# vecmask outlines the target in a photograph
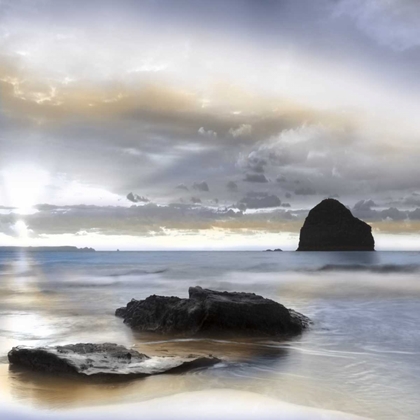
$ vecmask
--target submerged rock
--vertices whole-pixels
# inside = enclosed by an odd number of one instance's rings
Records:
[[[150,357],[149,356],[113,343],[97,344],[79,344],[51,347],[40,347],[36,348],[22,347],[14,347],[8,354],[8,361],[12,364],[50,373],[61,373],[76,374],[86,376],[128,376],[126,377],[152,375],[156,374],[180,372],[196,368],[210,366],[221,361],[213,356],[205,357]]]
[[[300,334],[310,323],[309,318],[285,307],[277,302],[264,298],[253,293],[219,292],[198,287],[190,287],[189,292],[189,299],[153,295],[143,300],[133,300],[124,307],[116,310],[116,316],[122,317],[125,323],[134,329],[141,331],[185,335],[189,336],[200,335],[265,335],[274,336]]]
[[[313,208],[309,213],[300,232],[300,238],[298,251],[374,251],[374,239],[371,232],[371,226],[357,218],[353,216],[349,209],[335,199],[326,199]]]

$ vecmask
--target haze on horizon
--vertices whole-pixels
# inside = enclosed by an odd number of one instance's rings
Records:
[[[378,249],[420,249],[420,77],[420,6],[416,0],[196,0],[118,0],[86,0],[82,5],[70,0],[0,0],[0,245],[63,245],[90,246],[100,249],[296,249],[299,230],[309,209],[326,197],[336,197],[351,209],[354,215],[371,224]]]

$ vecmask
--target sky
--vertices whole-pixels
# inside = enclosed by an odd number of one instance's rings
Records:
[[[420,250],[420,3],[416,0],[118,0],[0,0],[0,245],[71,245],[103,249],[142,250],[298,248],[299,230],[309,210],[327,196],[337,198],[358,217],[372,225],[378,250]]]

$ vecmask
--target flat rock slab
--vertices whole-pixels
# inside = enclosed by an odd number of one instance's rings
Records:
[[[168,334],[178,334],[188,336],[234,335],[271,336],[281,336],[299,334],[310,324],[309,318],[274,301],[252,293],[220,292],[210,290],[192,286],[189,290],[189,299],[153,295],[143,300],[133,300],[124,307],[116,310],[116,316],[122,317],[125,323],[135,330]]]
[[[146,355],[119,345],[110,343],[100,344],[85,344],[33,348],[25,347],[14,347],[8,354],[9,363],[39,371],[51,373],[63,373],[87,376],[104,376],[123,377],[144,376],[167,373],[183,372],[192,369],[211,366],[221,361],[214,357],[197,357],[193,356],[183,357],[150,357]]]

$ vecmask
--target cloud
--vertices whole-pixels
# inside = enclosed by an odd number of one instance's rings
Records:
[[[286,192],[285,195],[286,198],[291,198],[292,196],[292,194],[288,192]]]
[[[352,211],[353,215],[363,220],[372,221],[384,221],[388,220],[393,221],[402,221],[411,218],[412,212],[408,211],[400,210],[395,207],[391,207],[386,209],[380,210],[373,210],[368,204],[367,206],[361,205],[363,206],[354,207]],[[416,214],[414,212],[413,217],[415,218]]]
[[[411,212],[410,211],[408,215],[411,220],[420,220],[420,208],[417,208]]]
[[[371,210],[372,207],[376,207],[376,205],[374,201],[372,200],[360,200],[354,205],[353,210],[356,211],[367,211]]]
[[[200,198],[196,197],[192,196],[194,197],[191,197],[190,201],[195,204],[201,203],[202,202]]]
[[[142,202],[145,203],[150,202],[150,200],[148,198],[141,196],[138,195],[131,192],[125,197],[130,201],[134,203]]]
[[[294,191],[295,194],[298,195],[302,195],[306,196],[309,195],[313,195],[317,194],[315,190],[313,188],[309,187],[303,187]]]
[[[313,146],[318,143],[320,147],[317,152],[320,155],[325,148],[325,144],[327,135],[327,130],[320,126],[308,126],[304,125],[296,129],[290,129],[281,131],[278,135],[272,137],[266,141],[259,144],[256,149],[249,154],[249,160],[262,159],[275,166],[282,166],[307,162],[310,152],[314,150]]]
[[[256,153],[252,152],[251,152],[248,157],[246,163],[246,168],[258,173],[264,173],[264,168],[267,164],[268,163],[266,159],[258,157]]]
[[[297,189],[293,184],[299,183],[302,187],[297,190],[298,195],[312,193],[329,196],[338,192],[340,196],[367,194],[371,195],[392,190],[406,190],[415,188],[413,173],[420,172],[416,167],[414,158],[420,151],[413,138],[397,147],[398,140],[390,141],[390,136],[378,138],[374,133],[381,128],[379,124],[376,128],[350,126],[346,128],[340,125],[324,124],[309,125],[305,124],[296,128],[283,130],[279,133],[255,144],[247,155],[243,154],[240,161],[243,168],[252,167],[254,162],[265,161],[264,174],[275,177],[281,171],[280,183],[288,191]]]
[[[268,181],[268,180],[264,174],[252,173],[246,173],[245,176],[244,181],[254,183],[267,183]]]
[[[178,185],[174,188],[183,190],[187,191],[189,190],[187,186],[184,184],[180,184]]]
[[[234,129],[235,128],[230,128],[229,130],[229,134],[234,137],[236,138],[237,137],[250,136],[252,133],[252,126],[249,124],[243,124],[238,127]]]
[[[117,235],[143,237],[190,234],[195,232],[203,235],[216,229],[227,234],[252,235],[257,232],[264,233],[292,232],[297,234],[303,223],[309,209],[299,210],[291,210],[271,206],[279,204],[278,198],[269,193],[254,192],[249,194],[237,203],[237,208],[266,209],[260,212],[246,212],[245,214],[232,208],[219,209],[193,204],[174,204],[163,206],[149,203],[142,206],[120,207],[111,206],[103,207],[90,205],[66,206],[38,205],[39,212],[25,216],[25,232],[32,238],[43,238],[61,234],[89,237],[89,235]],[[373,225],[376,233],[420,232],[420,208],[410,212],[388,209],[384,212],[372,209],[369,218],[364,219]],[[0,233],[16,237],[16,214],[0,214]]]
[[[229,180],[245,180],[240,189],[263,187],[267,195],[290,198],[290,192],[297,191],[296,202],[300,209],[313,206],[317,196],[327,197],[337,193],[351,204],[367,196],[378,203],[387,202],[385,211],[368,207],[357,209],[376,222],[386,219],[408,221],[415,213],[400,214],[404,206],[418,207],[413,195],[405,204],[402,199],[418,188],[420,147],[417,108],[419,79],[416,73],[418,34],[418,1],[344,0],[315,2],[304,0],[305,14],[301,14],[299,2],[261,2],[251,45],[245,37],[251,2],[232,1],[225,7],[241,11],[232,26],[224,7],[208,6],[214,18],[197,31],[190,17],[200,15],[206,2],[163,15],[142,10],[162,2],[147,2],[122,19],[129,3],[107,2],[99,16],[92,3],[82,10],[70,6],[71,2],[47,1],[33,7],[36,13],[28,15],[19,0],[15,0],[0,18],[0,127],[0,167],[15,166],[22,161],[34,162],[50,173],[53,181],[40,201],[52,204],[115,204],[130,191],[139,191],[162,207],[182,199],[191,206],[190,195],[203,199],[203,189],[191,187],[195,181],[205,179],[211,187],[211,197],[218,197],[223,205],[231,205],[234,188],[226,185]],[[115,231],[127,229],[124,222],[110,216],[113,212],[132,221],[132,214],[115,209],[72,208],[64,210],[81,216],[82,227],[107,230],[105,219],[113,220]],[[56,180],[66,176],[68,184],[83,183],[94,186],[101,193],[71,194]],[[245,217],[242,227],[263,226],[272,216],[284,220],[298,213],[289,212],[252,219]],[[61,229],[57,213],[45,207],[40,213],[49,213],[54,223],[49,227],[43,221],[46,230]],[[176,225],[169,214],[150,228]],[[152,220],[169,210],[147,208]],[[33,224],[42,219],[40,215],[29,220]],[[183,229],[189,224],[187,218],[182,221]],[[335,18],[331,20],[331,7],[335,9]]]
[[[280,207],[281,202],[278,196],[274,195],[269,195],[268,193],[256,192],[249,192],[247,196],[243,198],[239,201],[239,205],[244,205],[250,209],[258,209],[265,208]]]
[[[215,131],[209,130],[206,131],[204,128],[205,127],[200,127],[198,131],[199,134],[203,136],[212,137],[217,137],[217,133]]]
[[[232,192],[236,192],[238,189],[238,184],[233,181],[229,181],[226,185],[227,190]]]
[[[195,190],[207,192],[209,192],[209,187],[207,183],[208,182],[203,181],[201,182],[195,182],[192,187]]]
[[[409,206],[420,206],[420,196],[419,198],[416,194],[412,194],[411,196],[406,197],[403,199],[401,204]]]
[[[417,0],[339,0],[336,5],[334,11],[335,16],[349,15],[353,18],[361,30],[380,44],[388,46],[396,50],[405,50],[420,46],[420,12],[419,5]]]
[[[401,211],[395,207],[391,207],[391,208],[386,209],[379,212],[380,216],[383,220],[390,219],[395,221],[404,220],[406,219],[408,215],[406,211]]]
[[[249,231],[277,231],[286,228],[285,222],[291,220],[291,216],[284,211],[267,216],[254,214],[244,215],[239,211],[232,209],[217,209],[201,205],[197,197],[192,197],[193,204],[183,204],[179,203],[162,206],[151,203],[140,206],[123,207],[109,206],[104,207],[91,205],[65,206],[42,205],[38,206],[39,212],[25,216],[25,227],[32,237],[39,237],[43,235],[76,234],[85,236],[90,234],[144,236],[166,235],[166,232],[171,231],[181,234],[197,230],[211,230],[215,228],[239,233]],[[14,228],[17,220],[15,215],[8,215],[0,214],[0,232],[9,235],[15,235]],[[269,196],[260,196],[262,200],[266,199],[269,206]],[[289,228],[295,231],[298,227],[292,226]]]

